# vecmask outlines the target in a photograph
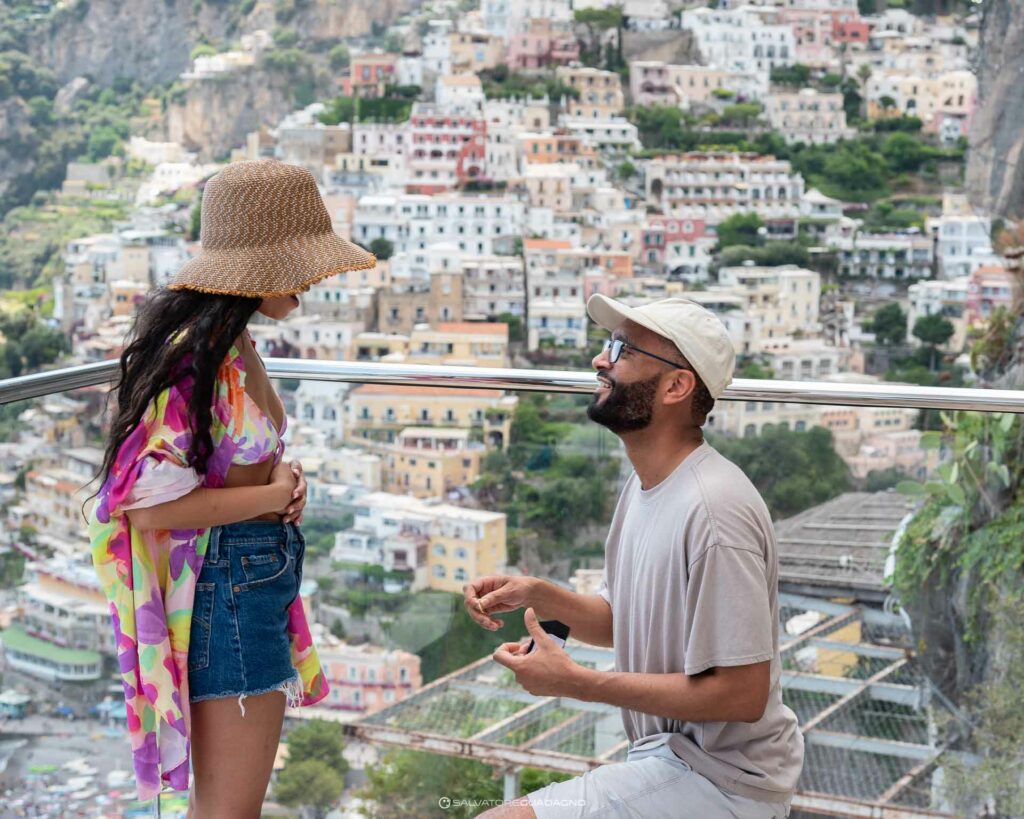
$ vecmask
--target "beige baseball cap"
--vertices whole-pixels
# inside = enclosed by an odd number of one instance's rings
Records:
[[[631,307],[600,294],[593,294],[587,304],[587,311],[592,320],[605,329],[612,331],[625,320],[632,321],[673,342],[703,381],[713,398],[717,399],[731,383],[735,365],[735,351],[725,326],[717,316],[692,300],[681,298],[667,298],[637,307]]]

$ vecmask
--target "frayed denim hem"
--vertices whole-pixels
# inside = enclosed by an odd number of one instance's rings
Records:
[[[190,697],[190,703],[194,703],[208,700],[228,698],[237,696],[242,717],[245,716],[244,698],[251,696],[257,696],[276,691],[280,691],[286,695],[286,707],[297,707],[301,705],[304,693],[301,677],[297,670],[294,675],[287,680],[279,684],[258,690],[242,692],[228,692]]]

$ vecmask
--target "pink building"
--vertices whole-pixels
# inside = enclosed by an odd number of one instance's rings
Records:
[[[319,658],[330,687],[329,695],[322,705],[335,709],[371,713],[408,697],[422,686],[421,661],[417,655],[401,650],[390,650],[368,644],[352,645],[327,635],[322,635],[317,639]]]
[[[1014,275],[1001,266],[983,266],[969,276],[965,315],[968,326],[986,322],[993,311],[999,307],[1012,308],[1014,294]]]
[[[872,27],[870,23],[863,20],[857,12],[842,12],[834,15],[832,23],[832,38],[834,43],[862,44],[866,48]]]
[[[507,56],[508,67],[513,70],[546,68],[561,65],[567,65],[579,59],[579,45],[572,33],[554,27],[551,20],[540,18],[529,18],[523,22],[522,30],[510,35]]]
[[[486,120],[481,117],[450,114],[437,105],[425,103],[416,103],[409,122],[410,144],[407,158],[410,178],[406,186],[407,192],[432,194],[455,188],[462,177],[471,178],[470,170],[476,167],[478,176],[484,175],[483,161],[486,133]]]

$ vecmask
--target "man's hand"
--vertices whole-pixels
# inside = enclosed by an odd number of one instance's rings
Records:
[[[464,586],[464,604],[468,613],[478,624],[492,631],[498,629],[503,625],[502,621],[487,616],[488,614],[510,612],[533,604],[531,597],[534,581],[532,577],[495,575],[480,578]]]
[[[532,607],[525,610],[524,622],[536,645],[536,649],[527,655],[528,643],[508,642],[499,647],[492,656],[495,661],[513,671],[517,681],[528,692],[537,696],[559,696],[576,697],[587,669],[575,663],[564,649],[555,644],[541,627]]]
[[[296,481],[296,486],[292,493],[290,501],[284,513],[283,522],[301,524],[303,517],[303,512],[307,499],[307,482],[304,476],[301,462],[294,460],[290,465]]]

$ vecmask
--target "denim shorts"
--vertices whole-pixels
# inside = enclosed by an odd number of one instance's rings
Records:
[[[188,664],[190,702],[237,696],[244,717],[243,697],[282,690],[292,705],[301,698],[301,680],[291,661],[291,647],[288,631],[288,608],[297,597],[301,581],[305,542],[297,525],[266,521],[249,521],[211,528],[207,549],[196,585],[190,634]]]

